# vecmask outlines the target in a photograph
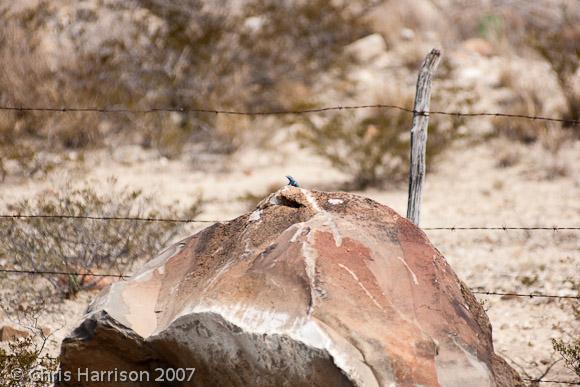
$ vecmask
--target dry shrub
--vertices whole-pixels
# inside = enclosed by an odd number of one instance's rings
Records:
[[[70,272],[79,273],[66,276],[50,276],[46,279],[66,296],[70,296],[81,290],[101,286],[102,277],[95,277],[90,273],[101,272],[120,274],[128,270],[137,259],[151,257],[180,231],[178,224],[169,222],[113,221],[78,219],[50,219],[34,218],[4,220],[4,224],[0,229],[0,237],[4,242],[0,247],[0,253],[12,261],[17,267],[27,270]],[[68,186],[57,192],[51,191],[43,193],[33,200],[23,200],[8,207],[13,213],[34,214],[110,217],[144,217],[193,218],[200,212],[201,198],[197,198],[195,203],[186,211],[179,211],[176,206],[165,207],[162,211],[151,210],[155,205],[153,198],[138,191],[117,188],[114,180],[103,195],[86,186],[79,188],[72,188]]]
[[[576,338],[568,342],[563,341],[562,339],[552,339],[553,348],[560,353],[564,360],[567,367],[574,372],[580,377],[580,339]]]
[[[219,3],[207,0],[188,0],[177,2],[145,0],[137,3],[118,1],[105,2],[92,10],[88,4],[73,2],[62,8],[44,0],[22,13],[0,15],[0,65],[4,70],[0,77],[0,100],[9,106],[98,106],[143,109],[154,107],[187,108],[209,107],[244,110],[264,110],[284,107],[286,92],[279,86],[287,82],[300,82],[310,89],[319,79],[319,74],[335,68],[344,68],[343,47],[367,32],[358,14],[345,5],[323,0],[307,1],[249,0],[241,8],[230,2]],[[81,148],[110,143],[113,135],[159,149],[167,157],[179,155],[188,143],[208,143],[219,152],[230,152],[240,145],[237,132],[222,126],[214,113],[160,115],[154,114],[126,114],[50,113],[16,112],[4,116],[0,123],[0,133],[8,131],[12,140],[26,135],[37,140],[35,145],[49,149],[55,145],[67,148]],[[126,23],[125,29],[105,28],[105,20],[117,17]],[[46,49],[55,39],[66,48],[55,52]],[[57,36],[51,36],[56,27],[60,29]],[[71,20],[62,22],[64,12]]]
[[[93,82],[92,89],[97,88],[98,80],[90,78],[90,68],[86,69],[81,86],[78,79],[53,71],[38,46],[38,41],[32,32],[12,21],[0,24],[0,65],[3,69],[0,73],[0,104],[17,107],[60,107],[93,106],[106,98],[90,92],[89,83]],[[56,166],[55,162],[48,161],[44,154],[60,150],[64,148],[74,149],[92,147],[101,144],[104,134],[100,129],[101,122],[96,113],[57,113],[22,111],[2,111],[0,115],[0,182],[14,169],[7,166],[11,162],[16,164],[18,172],[27,177],[33,177],[37,172],[48,173]]]
[[[496,136],[501,135],[513,140],[519,141],[526,144],[534,143],[544,135],[551,128],[557,128],[557,125],[548,123],[544,121],[538,121],[509,117],[494,117],[492,121]],[[510,114],[528,116],[535,116],[542,115],[543,102],[537,98],[537,96],[525,90],[520,90],[508,104]]]
[[[46,338],[39,343],[34,336],[29,336],[13,340],[8,343],[8,350],[0,348],[0,385],[7,387],[19,387],[23,386],[38,387],[46,387],[54,385],[51,375],[56,375],[59,363],[42,353]]]
[[[568,137],[561,131],[562,125],[557,122],[510,117],[494,117],[492,121],[496,134],[526,144],[540,142],[546,149],[556,153]],[[506,110],[511,114],[531,117],[536,116],[548,116],[557,114],[549,111],[545,99],[549,96],[541,86],[527,82],[522,78],[521,73],[524,69],[520,68],[507,67],[502,70],[500,77],[500,86],[513,91],[512,98],[504,102],[506,106]]]
[[[160,95],[171,96],[170,103],[175,106],[194,107],[217,107],[234,110],[274,110],[287,108],[290,90],[285,86],[298,84],[309,91],[315,88],[321,73],[333,70],[344,71],[348,62],[343,53],[343,47],[365,34],[367,30],[358,14],[343,5],[322,0],[308,1],[251,0],[245,3],[243,8],[229,7],[218,8],[211,2],[200,0],[187,0],[174,5],[160,0],[146,0],[141,5],[170,26],[163,43],[165,51],[179,53],[182,65],[175,77],[165,77],[155,83]],[[233,118],[212,114],[187,115],[183,121],[181,130],[163,131],[163,137],[156,140],[164,145],[185,143],[184,132],[189,132],[189,141],[206,143],[213,152],[228,153],[239,147],[248,122],[237,116]],[[161,57],[153,61],[166,61],[164,53],[159,53]]]
[[[350,175],[352,180],[347,188],[362,189],[373,186],[380,186],[388,181],[396,183],[404,181],[408,173],[408,162],[410,151],[410,130],[413,122],[410,113],[395,109],[374,109],[364,112],[341,112],[328,114],[318,119],[304,118],[303,130],[298,133],[298,138],[302,145],[310,148],[316,153],[327,159],[335,167]],[[430,119],[427,147],[427,156],[430,168],[436,158],[447,146],[455,136],[451,130],[443,130],[439,116]],[[377,104],[404,106],[412,106],[413,99],[411,94],[401,94],[392,89],[386,99],[377,99]]]
[[[0,385],[8,387],[18,387],[25,386],[46,387],[54,385],[53,377],[58,369],[58,362],[46,355],[47,344],[53,333],[47,329],[39,326],[39,311],[24,310],[21,304],[15,305],[14,300],[0,300],[0,312],[4,311],[9,316],[15,317],[20,332],[19,336],[14,335],[7,343],[3,343],[0,347]],[[7,301],[13,304],[7,307],[3,301]]]
[[[285,81],[298,79],[308,83],[316,81],[319,73],[337,65],[338,59],[342,57],[342,47],[364,35],[366,30],[356,15],[346,7],[322,0],[310,1],[300,1],[252,0],[245,3],[243,8],[229,7],[216,7],[215,3],[201,0],[187,0],[174,5],[160,0],[145,0],[141,5],[170,25],[164,44],[173,51],[183,53],[182,60],[186,64],[177,80],[186,83],[173,85],[188,90],[187,99],[181,98],[183,105],[200,103],[204,105],[211,104],[233,108],[246,108],[256,106],[263,108],[277,108],[285,95],[278,93],[275,86]]]
[[[555,73],[566,100],[567,106],[567,111],[563,118],[567,120],[580,120],[580,91],[574,89],[572,79],[580,65],[580,7],[576,5],[568,10],[565,6],[561,9],[560,22],[556,24],[544,24],[534,23],[536,19],[530,19],[528,28],[529,32],[528,35],[531,46],[535,48],[540,55],[548,62]]]
[[[577,335],[566,333],[567,339],[552,339],[552,346],[561,356],[564,361],[566,367],[575,373],[580,378],[580,337]],[[580,319],[580,305],[577,303],[570,303],[569,306],[571,310],[570,312],[577,323]],[[580,290],[580,282],[575,278],[567,278],[564,283],[569,282],[572,289]]]
[[[574,88],[572,79],[580,65],[580,7],[577,2],[564,0],[556,6],[543,2],[528,2],[509,4],[492,7],[486,15],[481,18],[480,27],[480,33],[485,37],[496,40],[502,39],[510,43],[508,48],[510,55],[514,51],[529,55],[530,47],[550,65],[556,76],[559,85],[566,100],[566,110],[562,118],[568,120],[578,120],[580,116],[580,91]],[[518,103],[530,106],[529,96],[523,96],[524,100]]]
[[[522,155],[518,147],[513,145],[513,140],[528,145],[536,144],[541,152],[531,152],[541,167],[535,173],[539,178],[551,180],[568,175],[570,171],[569,166],[560,156],[562,148],[571,142],[577,134],[572,131],[563,129],[562,123],[513,117],[493,117],[492,122],[495,131],[491,135],[507,138],[511,144],[500,148],[498,152],[498,166],[507,167],[517,164],[520,160]],[[511,114],[533,117],[534,116],[555,116],[566,111],[565,107],[551,108],[545,99],[550,98],[550,90],[558,90],[558,83],[553,78],[551,84],[547,78],[540,84],[529,82],[530,77],[522,76],[523,68],[508,67],[501,70],[500,85],[505,88],[513,91],[511,99],[504,101],[506,106],[505,110]],[[537,70],[530,66],[530,71],[533,75]],[[548,75],[540,72],[544,76]]]
[[[91,91],[103,86],[90,76],[91,68],[80,66],[85,71],[79,78],[83,79],[82,84],[73,76],[53,71],[39,47],[39,41],[33,33],[14,22],[6,22],[0,28],[0,63],[3,69],[0,75],[0,100],[5,105],[17,107],[64,107],[89,106],[105,100]],[[94,113],[57,113],[16,111],[3,113],[0,120],[0,145],[12,146],[22,137],[28,137],[41,148],[59,146],[67,148],[79,148],[99,144],[101,138],[98,128],[99,121]],[[82,93],[77,92],[82,89]]]

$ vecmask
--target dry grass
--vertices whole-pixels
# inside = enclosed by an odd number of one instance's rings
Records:
[[[0,348],[0,384],[5,387],[20,387],[25,385],[32,387],[46,387],[54,385],[49,375],[56,373],[59,364],[42,353],[44,340],[37,340],[33,335],[28,337],[16,339],[9,342],[7,350]],[[20,372],[22,372],[22,377],[14,377]]]
[[[39,309],[32,311],[20,305],[6,305],[4,299],[0,304],[0,313],[4,311],[18,321],[12,321],[18,326],[17,330],[18,334],[14,334],[7,342],[0,343],[0,385],[8,387],[19,387],[23,386],[46,387],[54,385],[51,376],[58,370],[58,363],[47,355],[47,344],[53,333],[48,329],[39,325]]]
[[[95,38],[87,45],[87,38],[63,27],[58,38],[72,45],[73,49],[54,52],[45,47],[50,38],[39,33],[57,17],[59,9],[48,2],[41,2],[31,10],[15,16],[0,26],[0,103],[13,106],[86,107],[94,106],[139,108],[162,107],[208,107],[245,110],[282,108],[287,98],[286,83],[298,82],[310,90],[317,81],[319,73],[345,67],[342,47],[366,33],[360,17],[347,7],[320,0],[309,2],[294,1],[252,0],[241,9],[215,7],[209,1],[189,0],[177,3],[155,0],[140,2],[138,9],[126,4],[103,5],[100,12],[128,14],[132,23],[124,34],[102,41]],[[178,157],[190,143],[206,143],[209,152],[230,153],[239,146],[243,128],[213,114],[104,115],[96,113],[70,113],[14,112],[0,115],[0,153],[2,160],[16,160],[25,170],[30,167],[27,158],[8,149],[24,138],[35,151],[86,148],[117,144],[127,140],[158,149],[164,157]],[[83,8],[82,17],[77,13],[74,22],[86,29],[98,24],[102,15],[99,11]],[[150,36],[149,19],[161,22],[164,27]],[[143,38],[138,41],[130,41],[132,32]],[[7,172],[0,162],[0,171]]]
[[[580,339],[574,338],[567,342],[561,339],[552,339],[554,349],[559,352],[564,360],[567,367],[574,372],[580,377]]]
[[[0,254],[6,257],[14,267],[26,270],[72,272],[80,274],[47,277],[49,282],[64,296],[72,296],[80,290],[103,286],[104,277],[94,277],[91,273],[103,271],[121,274],[127,271],[136,259],[153,257],[180,229],[177,224],[164,222],[118,221],[112,223],[98,220],[72,219],[40,219],[12,219],[3,221],[4,225],[0,230],[0,238],[4,241],[0,248]],[[105,194],[99,194],[87,186],[79,188],[65,187],[59,191],[51,191],[43,193],[34,200],[24,200],[8,206],[13,213],[38,214],[61,214],[77,216],[97,216],[193,218],[200,212],[200,198],[186,211],[179,210],[175,207],[166,207],[160,212],[149,209],[156,206],[151,196],[145,196],[142,192],[119,188],[112,181]]]
[[[379,187],[387,183],[398,183],[405,180],[408,169],[411,117],[407,112],[393,109],[365,111],[361,114],[340,112],[318,119],[305,118],[302,129],[298,134],[298,139],[302,145],[310,148],[316,153],[327,159],[335,167],[349,174],[353,178],[347,188],[352,189],[363,189],[369,187]],[[454,132],[450,130],[443,130],[440,119],[436,117],[430,120],[427,146],[428,168],[432,167],[436,161],[437,156],[442,153],[455,137]],[[394,89],[389,92],[385,92],[381,98],[377,97],[375,103],[402,106],[413,106],[413,95]]]
[[[531,46],[535,48],[540,55],[548,62],[555,73],[567,103],[567,110],[563,118],[569,120],[580,120],[580,90],[575,90],[573,86],[572,79],[580,65],[580,10],[575,15],[571,10],[569,14],[566,8],[562,9],[561,22],[556,26],[551,25],[547,26],[539,26],[532,24],[529,28],[530,32],[529,37]]]
[[[519,76],[519,72],[523,70],[522,68],[515,69],[508,67],[501,72],[500,81],[500,86],[512,90],[518,90],[514,94],[512,100],[506,102],[507,108],[511,114],[516,114],[534,116],[538,116],[543,115],[544,103],[542,97],[537,91],[532,88],[524,88],[522,84],[518,82]],[[515,119],[508,117],[497,117],[492,120],[497,134],[505,136],[510,139],[527,143],[532,143],[536,141],[549,130],[547,122],[519,119]]]
[[[52,70],[46,57],[38,46],[38,40],[32,32],[21,27],[17,23],[9,22],[1,25],[0,62],[3,70],[0,74],[0,87],[2,91],[0,98],[3,104],[16,107],[37,106],[63,107],[68,106],[89,106],[109,101],[108,97],[96,91],[104,85],[88,75],[92,69],[85,63],[76,63],[77,67],[86,71],[77,78]],[[100,144],[102,138],[98,128],[99,120],[95,114],[70,113],[62,114],[50,114],[39,112],[11,112],[0,115],[0,145],[13,146],[19,139],[26,138],[42,149],[58,146],[66,148],[79,148]]]
[[[569,167],[558,158],[560,151],[565,144],[573,140],[578,135],[572,130],[568,130],[559,123],[538,120],[520,119],[505,117],[494,117],[492,123],[495,131],[494,135],[504,137],[516,142],[532,146],[540,145],[544,156],[537,159],[543,166],[545,178],[549,180],[567,175]],[[540,86],[520,81],[522,68],[507,67],[502,71],[500,79],[500,86],[515,91],[512,95],[512,99],[506,102],[505,111],[515,114],[530,116],[557,116],[557,113],[547,111],[548,107],[545,98],[545,93]],[[519,158],[517,150],[519,146],[513,146],[508,149],[500,149],[498,166],[507,167],[517,164]]]

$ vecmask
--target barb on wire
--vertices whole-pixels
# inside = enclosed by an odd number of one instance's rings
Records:
[[[106,273],[97,273],[87,272],[83,273],[79,272],[53,271],[28,270],[16,269],[0,269],[0,272],[15,274],[44,275],[68,275],[85,276],[110,277],[125,279],[130,278],[131,275]],[[471,288],[472,292],[475,294],[489,295],[506,296],[526,297],[531,298],[546,298],[569,299],[580,299],[580,296],[564,296],[548,294],[536,293],[527,294],[529,293],[503,292],[487,291],[477,290],[480,288]]]
[[[68,219],[89,220],[112,221],[132,221],[155,222],[188,223],[212,223],[225,222],[228,220],[195,219],[179,218],[165,218],[143,217],[117,216],[78,215],[56,214],[0,214],[0,219]],[[580,226],[532,226],[528,227],[510,226],[469,226],[467,227],[455,226],[449,227],[423,227],[422,230],[444,230],[453,231],[476,230],[496,230],[500,231],[519,230],[542,230],[549,231],[572,230],[580,230]]]
[[[31,112],[44,112],[61,113],[84,112],[107,113],[115,114],[122,113],[134,113],[141,114],[165,112],[200,113],[220,114],[227,115],[260,116],[273,115],[294,115],[320,113],[324,112],[345,110],[368,109],[374,108],[379,109],[394,109],[418,115],[441,115],[466,117],[487,116],[559,122],[574,126],[578,125],[580,121],[541,116],[535,116],[516,114],[493,112],[458,112],[436,111],[416,111],[402,106],[381,104],[373,104],[371,105],[355,105],[333,106],[318,108],[298,110],[247,111],[229,110],[223,110],[207,108],[196,108],[172,107],[141,109],[89,107],[38,107],[0,106],[0,110],[8,111]]]

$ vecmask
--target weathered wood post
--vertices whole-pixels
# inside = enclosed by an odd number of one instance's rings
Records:
[[[427,140],[432,77],[440,61],[441,54],[439,50],[433,49],[426,57],[421,66],[418,77],[413,112],[413,119],[411,133],[411,140],[410,163],[407,218],[419,227],[422,196],[422,188],[425,177],[426,161],[426,146]]]

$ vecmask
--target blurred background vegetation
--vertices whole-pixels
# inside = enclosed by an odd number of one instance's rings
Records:
[[[547,115],[578,120],[579,102],[580,11],[574,2],[492,2],[482,9],[476,2],[414,1],[404,6],[393,1],[257,0],[222,1],[190,0],[171,2],[156,0],[130,1],[38,1],[0,5],[0,104],[9,106],[94,107],[145,109],[155,107],[182,108],[212,108],[255,111],[316,107],[340,103],[385,101],[411,107],[417,67],[430,46],[443,47],[445,52],[435,91],[435,108],[499,110],[516,114]],[[405,168],[410,118],[394,111],[381,111],[359,114],[322,114],[316,117],[296,117],[271,120],[192,113],[127,114],[15,112],[0,112],[0,178],[10,175],[42,176],[70,158],[65,150],[75,150],[81,158],[84,150],[130,143],[158,151],[161,158],[195,157],[202,153],[229,155],[255,138],[265,138],[264,127],[299,125],[296,141],[323,157],[352,177],[349,188],[361,188],[399,181]],[[547,130],[560,125],[498,118],[486,132],[484,124],[439,119],[432,124],[430,154],[440,154],[457,136],[448,132],[468,132],[473,140],[498,135],[525,142],[542,141]],[[501,73],[482,90],[457,76],[473,61],[467,55],[478,55]],[[524,72],[544,86],[540,87],[518,76]],[[550,137],[548,146],[565,139]],[[471,88],[471,95],[462,95],[457,91]]]

